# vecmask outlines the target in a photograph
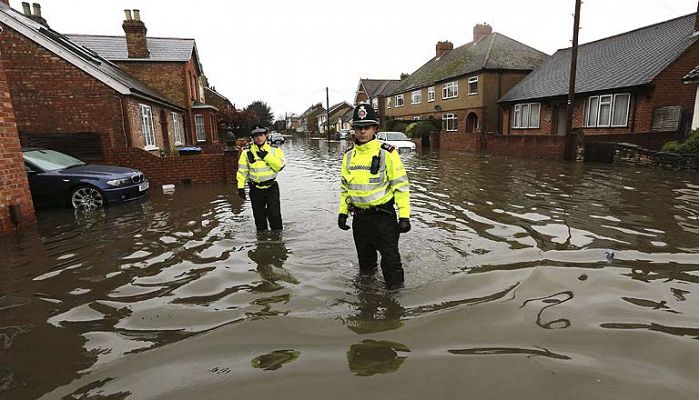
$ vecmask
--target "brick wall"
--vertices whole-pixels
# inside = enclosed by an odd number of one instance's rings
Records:
[[[3,62],[0,56],[0,234],[10,232],[15,228],[10,216],[10,205],[16,205],[20,207],[21,215],[19,226],[25,226],[35,222],[34,210],[23,161],[18,133],[16,127],[12,102]]]
[[[235,151],[228,151],[220,153],[165,157],[159,157],[141,149],[131,148],[120,152],[114,156],[114,164],[121,166],[138,169],[144,173],[154,186],[165,184],[181,184],[185,182],[194,183],[233,182],[236,173],[239,153]]]
[[[118,61],[117,65],[128,73],[155,90],[162,94],[174,103],[183,108],[186,108],[192,103],[186,100],[188,92],[185,80],[185,63],[181,62],[164,62],[142,61]]]
[[[485,152],[493,154],[527,158],[562,159],[565,143],[563,136],[544,135],[504,135],[488,133],[469,134],[463,133],[446,133],[442,132],[430,138],[431,145],[437,145],[440,149],[457,150],[464,150],[472,152]]]

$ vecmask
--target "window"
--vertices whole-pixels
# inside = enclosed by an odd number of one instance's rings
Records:
[[[371,102],[373,107],[375,111],[378,111],[379,106],[378,103],[378,98],[372,98]]]
[[[419,116],[413,116],[413,120],[419,120],[422,118]]]
[[[468,80],[468,94],[471,95],[476,95],[478,92],[478,76],[473,76],[475,77],[469,77]]]
[[[431,102],[435,100],[435,90],[434,86],[430,86],[427,90],[428,92],[428,102]]]
[[[442,98],[445,99],[451,98],[458,97],[458,81],[456,81],[452,82],[446,83],[442,85],[443,89],[443,93]]]
[[[155,139],[153,119],[151,107],[147,105],[140,104],[140,108],[142,119],[142,128],[144,140],[145,149],[149,150],[156,148],[156,143]]]
[[[181,122],[181,117],[179,113],[173,112],[172,111],[173,125],[173,131],[175,143],[175,145],[183,145],[182,141]]]
[[[454,113],[447,113],[442,116],[442,128],[448,132],[453,131],[457,131],[457,119]]]
[[[200,142],[206,141],[205,125],[204,120],[204,116],[202,115],[195,115],[195,124],[197,141]]]
[[[540,111],[541,107],[540,103],[523,103],[514,105],[512,125],[513,128],[522,129],[536,129],[540,127]]]
[[[395,96],[395,107],[400,107],[404,105],[404,99],[403,94],[401,94]]]
[[[391,97],[387,97],[386,100],[386,108],[389,109],[391,108]]]
[[[627,126],[628,120],[628,114],[630,99],[630,94],[626,93],[621,94],[592,96],[586,99],[584,107],[583,118],[583,126],[588,127],[623,127]]]
[[[412,91],[411,96],[411,103],[413,104],[417,104],[421,103],[422,96],[421,91],[422,90],[415,90],[417,91]]]

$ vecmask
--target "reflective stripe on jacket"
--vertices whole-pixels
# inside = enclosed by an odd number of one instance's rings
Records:
[[[276,178],[277,174],[285,167],[285,157],[281,148],[273,147],[266,142],[260,147],[253,143],[250,147],[242,152],[238,164],[238,171],[236,176],[238,189],[244,188],[247,181],[258,183],[269,181]],[[263,160],[256,154],[260,149],[268,151],[268,155]],[[248,153],[253,156],[254,162],[250,163]],[[259,188],[264,188],[265,186],[256,185]]]
[[[410,218],[410,194],[408,177],[397,150],[390,151],[383,148],[378,140],[374,139],[364,144],[355,146],[346,152],[343,158],[341,170],[341,188],[339,213],[348,214],[350,205],[359,208],[368,208],[386,203],[393,198],[398,208],[399,218]],[[371,173],[372,160],[374,156],[379,156],[379,168],[376,174]]]

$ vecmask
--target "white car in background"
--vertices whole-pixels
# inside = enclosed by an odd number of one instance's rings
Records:
[[[400,132],[378,132],[376,135],[377,139],[383,143],[385,143],[397,148],[400,151],[414,151],[416,147],[415,143],[409,140],[404,133]]]

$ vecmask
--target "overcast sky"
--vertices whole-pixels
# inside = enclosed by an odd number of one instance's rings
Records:
[[[287,112],[301,113],[311,104],[325,101],[325,86],[329,87],[330,104],[345,100],[351,103],[360,78],[398,79],[401,72],[411,73],[435,55],[435,42],[449,40],[457,47],[471,41],[474,24],[486,22],[497,32],[549,54],[571,45],[574,0],[383,0],[361,1],[305,0],[248,0],[244,1],[204,0],[183,2],[170,0],[39,0],[43,15],[54,30],[63,33],[122,35],[123,9],[140,9],[149,36],[195,38],[208,82],[240,108],[256,100],[267,101],[276,117]],[[695,12],[698,0],[585,0],[582,6],[580,44]],[[11,7],[21,11],[21,0],[10,0]]]

